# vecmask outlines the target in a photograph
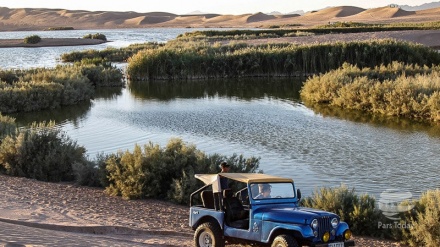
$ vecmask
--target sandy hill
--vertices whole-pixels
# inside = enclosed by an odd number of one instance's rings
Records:
[[[437,17],[440,16],[440,7],[436,7],[438,8],[434,8],[425,10],[416,11],[417,14],[420,15],[437,15]]]
[[[408,16],[416,14],[416,12],[412,11],[406,11],[399,8],[391,7],[380,7],[382,8],[377,8],[369,9],[360,13],[355,16],[353,16],[353,18],[366,19],[370,18],[379,19],[402,17]]]
[[[267,15],[260,12],[258,13],[251,15],[247,18],[247,22],[249,23],[254,22],[259,22],[263,21],[272,20],[276,18],[278,18],[273,15]]]
[[[339,17],[343,17],[355,15],[364,11],[365,11],[365,9],[351,6],[342,6],[340,7],[334,7],[328,8],[318,11],[308,13],[304,15],[304,17],[313,18],[318,18],[324,20],[333,19],[331,18]]]
[[[301,15],[290,15],[268,14],[262,13],[235,15],[201,14],[180,15],[164,12],[158,12],[140,13],[131,11],[127,12],[92,11],[76,10],[50,9],[37,8],[39,9],[23,8],[13,9],[0,7],[0,31],[33,30],[42,30],[57,27],[71,27],[75,29],[93,29],[126,28],[167,27],[249,27],[265,27],[273,25],[287,25],[296,24],[304,26],[310,26],[322,24],[332,21],[390,22],[407,21],[415,21],[419,22],[438,21],[438,17],[440,13],[440,8],[417,11],[406,11],[399,8],[384,7],[365,10],[354,6],[342,6],[338,7],[333,7]]]

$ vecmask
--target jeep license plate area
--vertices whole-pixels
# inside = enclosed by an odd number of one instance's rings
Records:
[[[328,247],[344,247],[344,243],[342,242],[338,242],[336,243],[330,243],[329,242]]]

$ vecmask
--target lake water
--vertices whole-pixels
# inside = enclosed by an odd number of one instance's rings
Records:
[[[73,139],[87,148],[90,158],[101,152],[110,153],[119,150],[132,150],[135,144],[144,144],[150,141],[164,146],[170,138],[179,137],[206,152],[230,155],[234,153],[261,157],[260,168],[266,173],[292,177],[305,196],[309,195],[315,188],[323,186],[337,186],[343,183],[361,193],[368,193],[378,198],[380,193],[388,189],[397,189],[410,192],[417,196],[423,191],[440,187],[440,127],[393,118],[384,118],[356,112],[349,113],[323,107],[319,109],[309,107],[302,103],[299,97],[299,91],[303,82],[295,79],[267,80],[263,79],[182,82],[157,82],[129,83],[126,88],[101,90],[92,102],[56,110],[14,115],[21,126],[33,121],[54,120]],[[111,42],[102,45],[86,47],[18,48],[0,49],[0,68],[23,68],[43,66],[55,66],[60,55],[65,52],[87,49],[103,49],[109,46],[121,47],[133,43],[152,41],[165,42],[190,29],[130,29],[126,30],[102,30],[43,32],[15,32],[1,33],[2,38],[22,38],[35,33],[43,37],[80,37],[89,33],[103,32]]]

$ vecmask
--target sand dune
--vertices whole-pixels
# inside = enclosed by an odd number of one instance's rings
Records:
[[[343,17],[355,15],[364,11],[365,11],[365,9],[356,7],[348,6],[343,6],[339,7],[334,7],[325,9],[315,12],[307,13],[305,16],[309,18],[319,18],[324,20],[331,19],[337,17]]]
[[[413,15],[416,13],[413,11],[406,11],[399,8],[383,7],[381,8],[376,8],[367,10],[360,13],[353,17],[356,18],[362,19],[373,18],[378,19],[393,18]]]
[[[426,10],[416,11],[416,14],[421,15],[430,15],[432,14],[440,16],[440,7],[436,8],[428,9]]]
[[[253,22],[257,22],[269,20],[275,19],[276,17],[272,15],[267,15],[260,12],[252,15],[251,15],[247,18],[247,22],[249,23]]]
[[[42,30],[55,27],[63,27],[67,26],[76,29],[124,28],[151,27],[261,27],[273,25],[294,24],[298,24],[304,26],[310,26],[324,24],[330,21],[392,22],[407,21],[425,22],[432,21],[438,21],[438,17],[440,13],[440,8],[418,11],[405,11],[398,8],[387,7],[370,9],[367,10],[352,6],[342,6],[338,7],[333,7],[314,12],[308,13],[302,16],[296,15],[271,15],[262,13],[235,15],[202,14],[198,15],[180,15],[164,12],[151,12],[147,13],[127,12],[90,11],[78,10],[48,9],[36,9],[26,8],[12,9],[0,7],[0,23],[1,31],[28,30]]]

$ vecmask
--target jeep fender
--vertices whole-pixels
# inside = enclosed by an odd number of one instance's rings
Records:
[[[221,229],[223,229],[224,219],[224,213],[220,211],[208,210],[202,208],[192,207],[190,210],[190,225],[193,230],[194,230],[200,225],[206,222],[210,222],[218,224]]]
[[[336,236],[343,236],[344,232],[349,229],[349,227],[347,223],[341,221],[338,226],[336,230]]]
[[[262,242],[267,243],[271,242],[275,237],[281,234],[286,234],[294,237],[295,238],[303,239],[312,238],[314,237],[313,232],[313,231],[310,226],[306,225],[286,224],[279,223],[273,222],[263,222],[262,236],[261,237]]]

